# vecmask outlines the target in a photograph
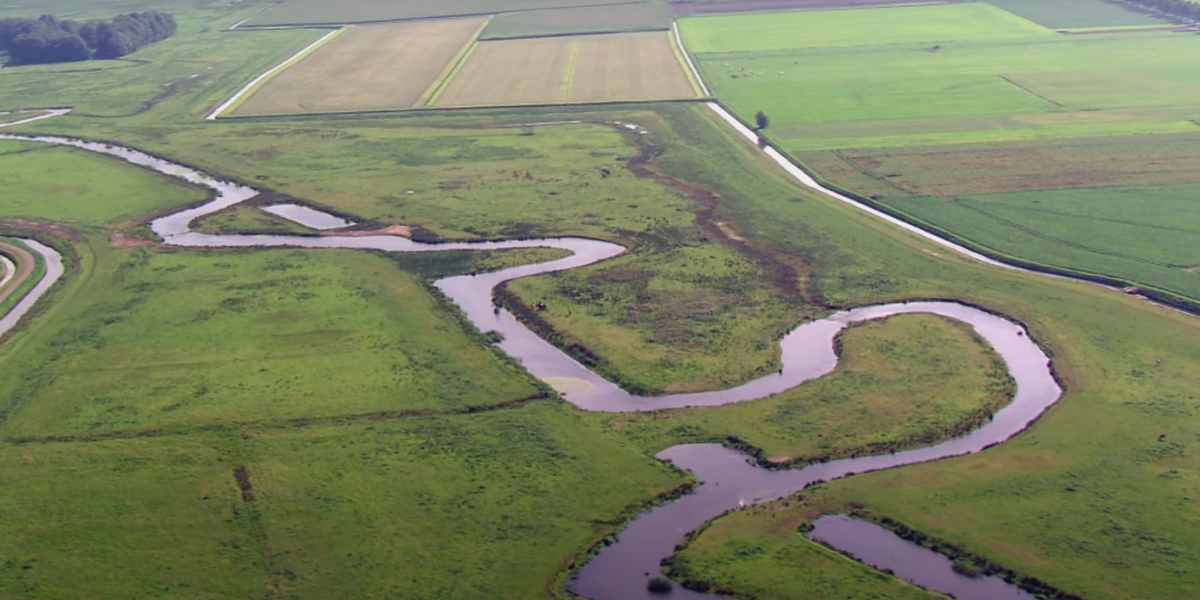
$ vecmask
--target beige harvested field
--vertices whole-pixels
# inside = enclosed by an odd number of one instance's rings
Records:
[[[480,43],[434,104],[440,107],[463,106],[480,106],[675,99],[696,97],[696,93],[672,48],[669,35],[664,32],[629,33],[494,41]]]
[[[258,89],[234,111],[235,115],[285,114],[411,108],[438,79],[466,44],[470,43],[486,21],[472,18],[377,25],[354,26],[294,65],[281,72]]]

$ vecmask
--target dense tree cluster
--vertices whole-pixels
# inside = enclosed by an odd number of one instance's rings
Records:
[[[1157,12],[1167,16],[1177,18],[1186,21],[1200,21],[1200,5],[1190,0],[1123,0],[1125,4],[1146,9],[1152,12]]]
[[[149,44],[168,38],[176,33],[177,25],[172,15],[154,11],[119,15],[111,21],[92,21],[81,23],[45,15],[37,19],[0,19],[0,52],[7,53],[9,64],[33,64],[81,61],[93,58],[111,59],[121,57]]]

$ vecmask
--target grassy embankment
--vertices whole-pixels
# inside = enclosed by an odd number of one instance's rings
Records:
[[[1196,37],[1170,33],[1063,36],[983,4],[969,4],[699,18],[682,21],[684,36],[718,97],[746,120],[762,109],[773,121],[765,136],[825,179],[929,226],[946,230],[993,251],[1046,265],[1111,276],[1194,298],[1200,297],[1200,277],[1189,237],[1194,219],[1188,209],[1169,227],[1138,215],[1176,211],[1172,197],[1193,194],[1198,172],[1190,166],[1200,141],[1195,120],[1200,114],[1200,84],[1189,58],[1197,51]],[[1145,16],[1112,7],[1135,23]],[[1161,243],[1154,249],[1147,248],[1149,238]]]

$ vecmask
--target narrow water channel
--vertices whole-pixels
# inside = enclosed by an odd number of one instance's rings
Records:
[[[809,538],[826,544],[880,570],[891,570],[897,577],[921,587],[949,595],[959,600],[1036,600],[1036,597],[997,577],[991,576],[972,577],[955,571],[951,560],[945,556],[899,537],[884,527],[844,515],[827,515],[815,520]]]
[[[74,147],[104,154],[212,189],[217,194],[210,203],[152,221],[151,228],[166,244],[187,247],[289,247],[370,249],[397,252],[428,252],[546,247],[569,250],[571,257],[479,275],[451,277],[434,283],[481,331],[498,330],[506,335],[499,347],[522,363],[532,374],[558,387],[567,401],[584,410],[610,412],[649,411],[667,408],[715,406],[764,398],[831,372],[838,364],[832,341],[847,324],[907,313],[933,313],[969,323],[1003,358],[1017,384],[1016,398],[989,423],[968,435],[936,445],[892,454],[835,461],[792,470],[766,471],[738,452],[713,444],[675,446],[657,456],[693,473],[704,483],[696,492],[646,511],[620,533],[617,542],[604,548],[567,583],[578,594],[598,600],[631,600],[655,598],[645,587],[649,579],[658,575],[660,560],[670,555],[686,533],[729,509],[786,497],[813,482],[971,453],[1002,442],[1021,431],[1059,398],[1062,392],[1052,377],[1047,356],[1016,323],[978,309],[953,302],[922,302],[881,305],[850,310],[798,326],[781,341],[783,370],[734,388],[718,391],[647,398],[630,394],[593,373],[532,332],[505,310],[495,311],[491,300],[493,288],[504,281],[589,265],[624,253],[623,246],[584,238],[553,238],[515,241],[426,244],[395,236],[350,236],[208,235],[189,230],[191,221],[254,197],[258,192],[128,148],[51,136],[0,136],[0,139],[20,139]],[[696,598],[709,596],[677,588],[671,598]]]

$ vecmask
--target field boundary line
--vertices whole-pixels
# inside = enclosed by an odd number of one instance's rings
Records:
[[[608,106],[615,107],[625,107],[649,104],[678,103],[702,103],[712,101],[706,97],[638,100],[607,100],[499,105],[501,104],[450,106],[405,107],[338,111],[242,115],[231,115],[221,120],[267,120],[301,118],[376,116],[392,114],[485,111],[513,109],[598,107]]]
[[[672,22],[672,31],[675,44],[674,45],[678,52],[677,57],[682,56],[690,74],[689,79],[694,79],[693,84],[698,84],[704,97],[710,97],[711,93],[697,69],[691,57],[684,46],[678,25],[678,20]]]
[[[422,106],[414,107],[419,109],[426,108],[434,108],[441,96],[461,71],[479,46],[480,42],[476,39],[471,42],[452,64],[448,73],[436,83],[426,103]]]
[[[578,41],[572,41],[568,47],[568,60],[559,96],[560,101],[567,102],[569,98],[574,79],[580,47]]]
[[[212,111],[204,120],[214,121],[224,112],[229,109],[236,103],[270,78],[304,58],[309,54],[320,47],[345,30],[345,28],[340,28],[331,31],[324,36],[272,68],[261,74],[239,90],[225,102]]]
[[[1017,88],[1042,100],[1052,104],[1057,107],[1063,107],[1064,105],[1027,87],[1015,81],[1004,75],[998,75],[999,78]]]
[[[440,74],[411,106],[411,108],[418,108],[430,106],[435,102],[451,79],[460,70],[461,66],[474,51],[480,42],[480,37],[495,17],[493,15],[488,17],[466,41],[455,56],[447,63]]]

